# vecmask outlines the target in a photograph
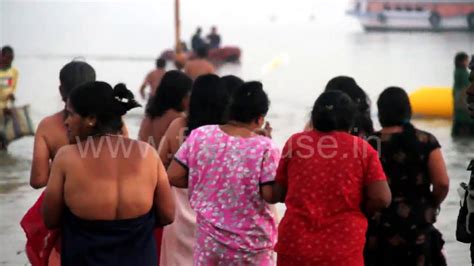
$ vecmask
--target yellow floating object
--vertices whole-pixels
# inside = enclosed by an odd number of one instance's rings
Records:
[[[409,94],[409,96],[413,114],[414,116],[429,117],[451,118],[453,115],[453,101],[452,88],[446,87],[422,87]]]

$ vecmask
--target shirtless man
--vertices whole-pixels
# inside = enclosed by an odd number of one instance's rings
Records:
[[[184,71],[191,79],[196,80],[197,77],[206,74],[211,74],[215,73],[215,67],[206,59],[208,54],[208,49],[204,47],[201,48],[196,51],[197,58],[192,60],[191,60],[187,62],[184,68]]]
[[[150,97],[154,95],[155,95],[158,85],[159,85],[162,78],[166,72],[166,60],[162,58],[158,58],[156,61],[156,69],[148,73],[139,90],[141,95],[142,99],[146,99],[147,94],[146,96],[145,90],[148,85],[150,89],[150,93],[149,95]]]
[[[33,156],[32,165],[30,176],[30,185],[37,189],[46,186],[50,170],[50,163],[54,158],[59,148],[68,144],[67,130],[64,124],[65,116],[64,109],[54,114],[43,119],[39,124],[35,135]],[[95,71],[88,63],[77,61],[72,61],[64,66],[61,70],[59,76],[60,82],[59,91],[65,103],[72,89],[81,84],[91,81],[95,81],[96,77]]]

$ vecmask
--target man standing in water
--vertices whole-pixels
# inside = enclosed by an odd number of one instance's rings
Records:
[[[5,46],[1,48],[0,63],[0,110],[7,108],[8,102],[15,100],[14,94],[16,90],[16,86],[18,78],[18,71],[12,67],[12,63],[14,58],[14,52],[11,46]]]
[[[466,101],[466,90],[470,84],[469,79],[468,65],[469,63],[469,57],[465,52],[460,52],[456,54],[454,62],[455,66],[454,77],[453,93],[454,103],[454,112],[452,132],[452,136],[470,136],[474,135],[474,121],[471,119],[465,103]]]
[[[56,113],[41,120],[39,124],[35,135],[32,165],[30,175],[30,186],[36,189],[45,187],[48,182],[50,171],[50,165],[59,149],[64,146],[69,144],[67,132],[64,122],[66,117],[65,113],[65,109]],[[37,201],[29,210],[25,215],[20,223],[27,237],[26,250],[30,262],[34,265],[40,261],[49,261],[49,265],[60,265],[60,256],[58,252],[48,248],[53,246],[58,245],[56,235],[53,231],[48,231],[45,226],[39,210],[43,197],[42,193]],[[60,81],[59,92],[65,104],[72,89],[81,84],[91,81],[95,81],[96,77],[95,71],[89,64],[79,61],[72,61],[64,66],[60,71],[59,77]]]
[[[140,88],[140,94],[142,98],[142,99],[146,99],[146,95],[145,90],[148,85],[150,88],[150,92],[149,96],[151,97],[155,95],[156,91],[157,88],[160,83],[160,82],[166,71],[166,60],[162,58],[158,58],[156,61],[156,69],[148,73]]]
[[[0,61],[0,121],[2,121],[4,117],[4,112],[8,112],[8,103],[15,100],[14,94],[16,90],[16,86],[18,78],[18,71],[12,67],[12,63],[14,58],[14,52],[11,46],[5,46],[1,48]],[[6,140],[2,138],[0,133],[0,150],[6,150],[7,145]],[[0,132],[3,131],[3,127],[4,126],[0,125]]]
[[[474,54],[471,59],[471,61],[468,67],[470,70],[469,81],[470,83],[466,91],[467,97],[466,101],[468,106],[468,109],[471,119],[474,119]],[[472,171],[471,175],[471,179],[469,182],[469,189],[470,191],[474,181],[473,178],[474,169],[472,169],[473,163],[474,165],[474,160],[471,160],[468,170]],[[471,252],[471,262],[473,266],[474,264],[474,241],[473,243],[471,238],[470,254]]]
[[[58,150],[63,146],[69,144],[66,128],[64,124],[65,114],[65,109],[58,112],[41,120],[39,124],[35,135],[33,155],[32,165],[30,177],[30,185],[34,188],[41,188],[47,185],[50,169],[50,163],[54,158]],[[96,80],[96,74],[94,69],[88,63],[79,61],[72,61],[64,66],[60,71],[59,77],[60,81],[59,92],[65,104],[72,89],[84,83]]]
[[[190,60],[186,63],[184,67],[184,71],[192,80],[196,80],[196,78],[202,75],[207,74],[211,74],[215,73],[215,69],[212,63],[210,63],[207,59],[208,53],[208,49],[205,47],[201,47],[201,48],[197,50],[197,58],[195,59]]]

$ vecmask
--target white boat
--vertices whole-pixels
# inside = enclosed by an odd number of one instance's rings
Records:
[[[369,30],[466,30],[474,31],[474,0],[354,0],[352,9],[347,12],[358,18],[364,29]]]

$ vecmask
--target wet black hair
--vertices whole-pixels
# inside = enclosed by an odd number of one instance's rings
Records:
[[[94,68],[87,63],[82,61],[71,61],[63,67],[60,71],[59,77],[61,84],[61,92],[63,101],[66,101],[69,95],[74,88],[85,83],[95,81],[96,79],[96,74]]]
[[[408,95],[402,88],[398,87],[389,87],[382,92],[379,97],[377,103],[379,120],[382,127],[397,126],[401,126],[409,122],[412,115],[412,111]]]
[[[129,110],[141,106],[135,100],[132,92],[122,83],[117,84],[113,89],[107,82],[95,81],[83,84],[75,88],[69,95],[69,102],[76,113],[77,113],[82,117],[94,116],[98,120],[92,133],[92,135],[101,135],[109,133],[119,133],[123,126],[122,118]]]
[[[463,61],[468,60],[469,58],[468,54],[464,52],[458,52],[455,56],[454,60],[454,64],[456,68],[465,67],[462,65]]]
[[[188,95],[191,90],[192,86],[192,80],[187,75],[180,71],[173,70],[165,73],[157,89],[156,94],[149,99],[146,109],[146,113],[149,117],[153,118],[162,116],[168,109],[173,109],[179,112],[184,111],[182,104],[183,99]]]
[[[239,87],[243,84],[244,84],[244,81],[238,77],[233,75],[227,75],[220,78],[224,81],[227,90],[230,96],[232,97],[232,96]]]
[[[166,61],[165,59],[160,57],[160,59],[159,57],[156,61],[156,68],[165,68],[166,66]]]
[[[360,131],[366,135],[370,135],[374,132],[373,125],[370,108],[371,103],[369,98],[365,92],[356,82],[353,77],[345,76],[337,76],[332,79],[328,82],[326,86],[325,91],[340,91],[347,94],[352,100],[356,106],[356,113],[354,125],[351,133],[358,136]]]
[[[410,122],[412,115],[412,111],[408,95],[401,87],[389,87],[380,94],[377,103],[379,120],[382,127],[401,126],[402,128],[402,133],[397,136],[396,141],[398,141],[398,146],[406,152],[407,156],[407,161],[410,161],[414,166],[419,166],[422,160],[420,155],[423,152],[419,144],[415,127]]]
[[[186,134],[190,134],[192,130],[205,125],[220,124],[225,124],[227,121],[227,110],[229,101],[229,97],[224,82],[217,75],[211,74],[206,74],[198,77],[194,82],[190,100],[189,114],[187,120],[187,129]]]
[[[236,121],[244,123],[250,123],[258,120],[261,116],[265,116],[269,109],[270,102],[267,95],[263,89],[262,83],[255,81],[247,82],[242,85],[238,88],[233,96],[232,102],[230,106],[229,119],[230,120]]]
[[[314,104],[311,115],[312,126],[319,131],[325,132],[334,131],[348,131],[353,127],[355,116],[356,106],[348,95],[339,91],[328,91],[322,93],[317,99]]]
[[[5,47],[4,45],[1,49],[1,53],[2,55],[5,54],[9,54],[13,57],[14,55],[14,51],[12,47],[7,45]]]

